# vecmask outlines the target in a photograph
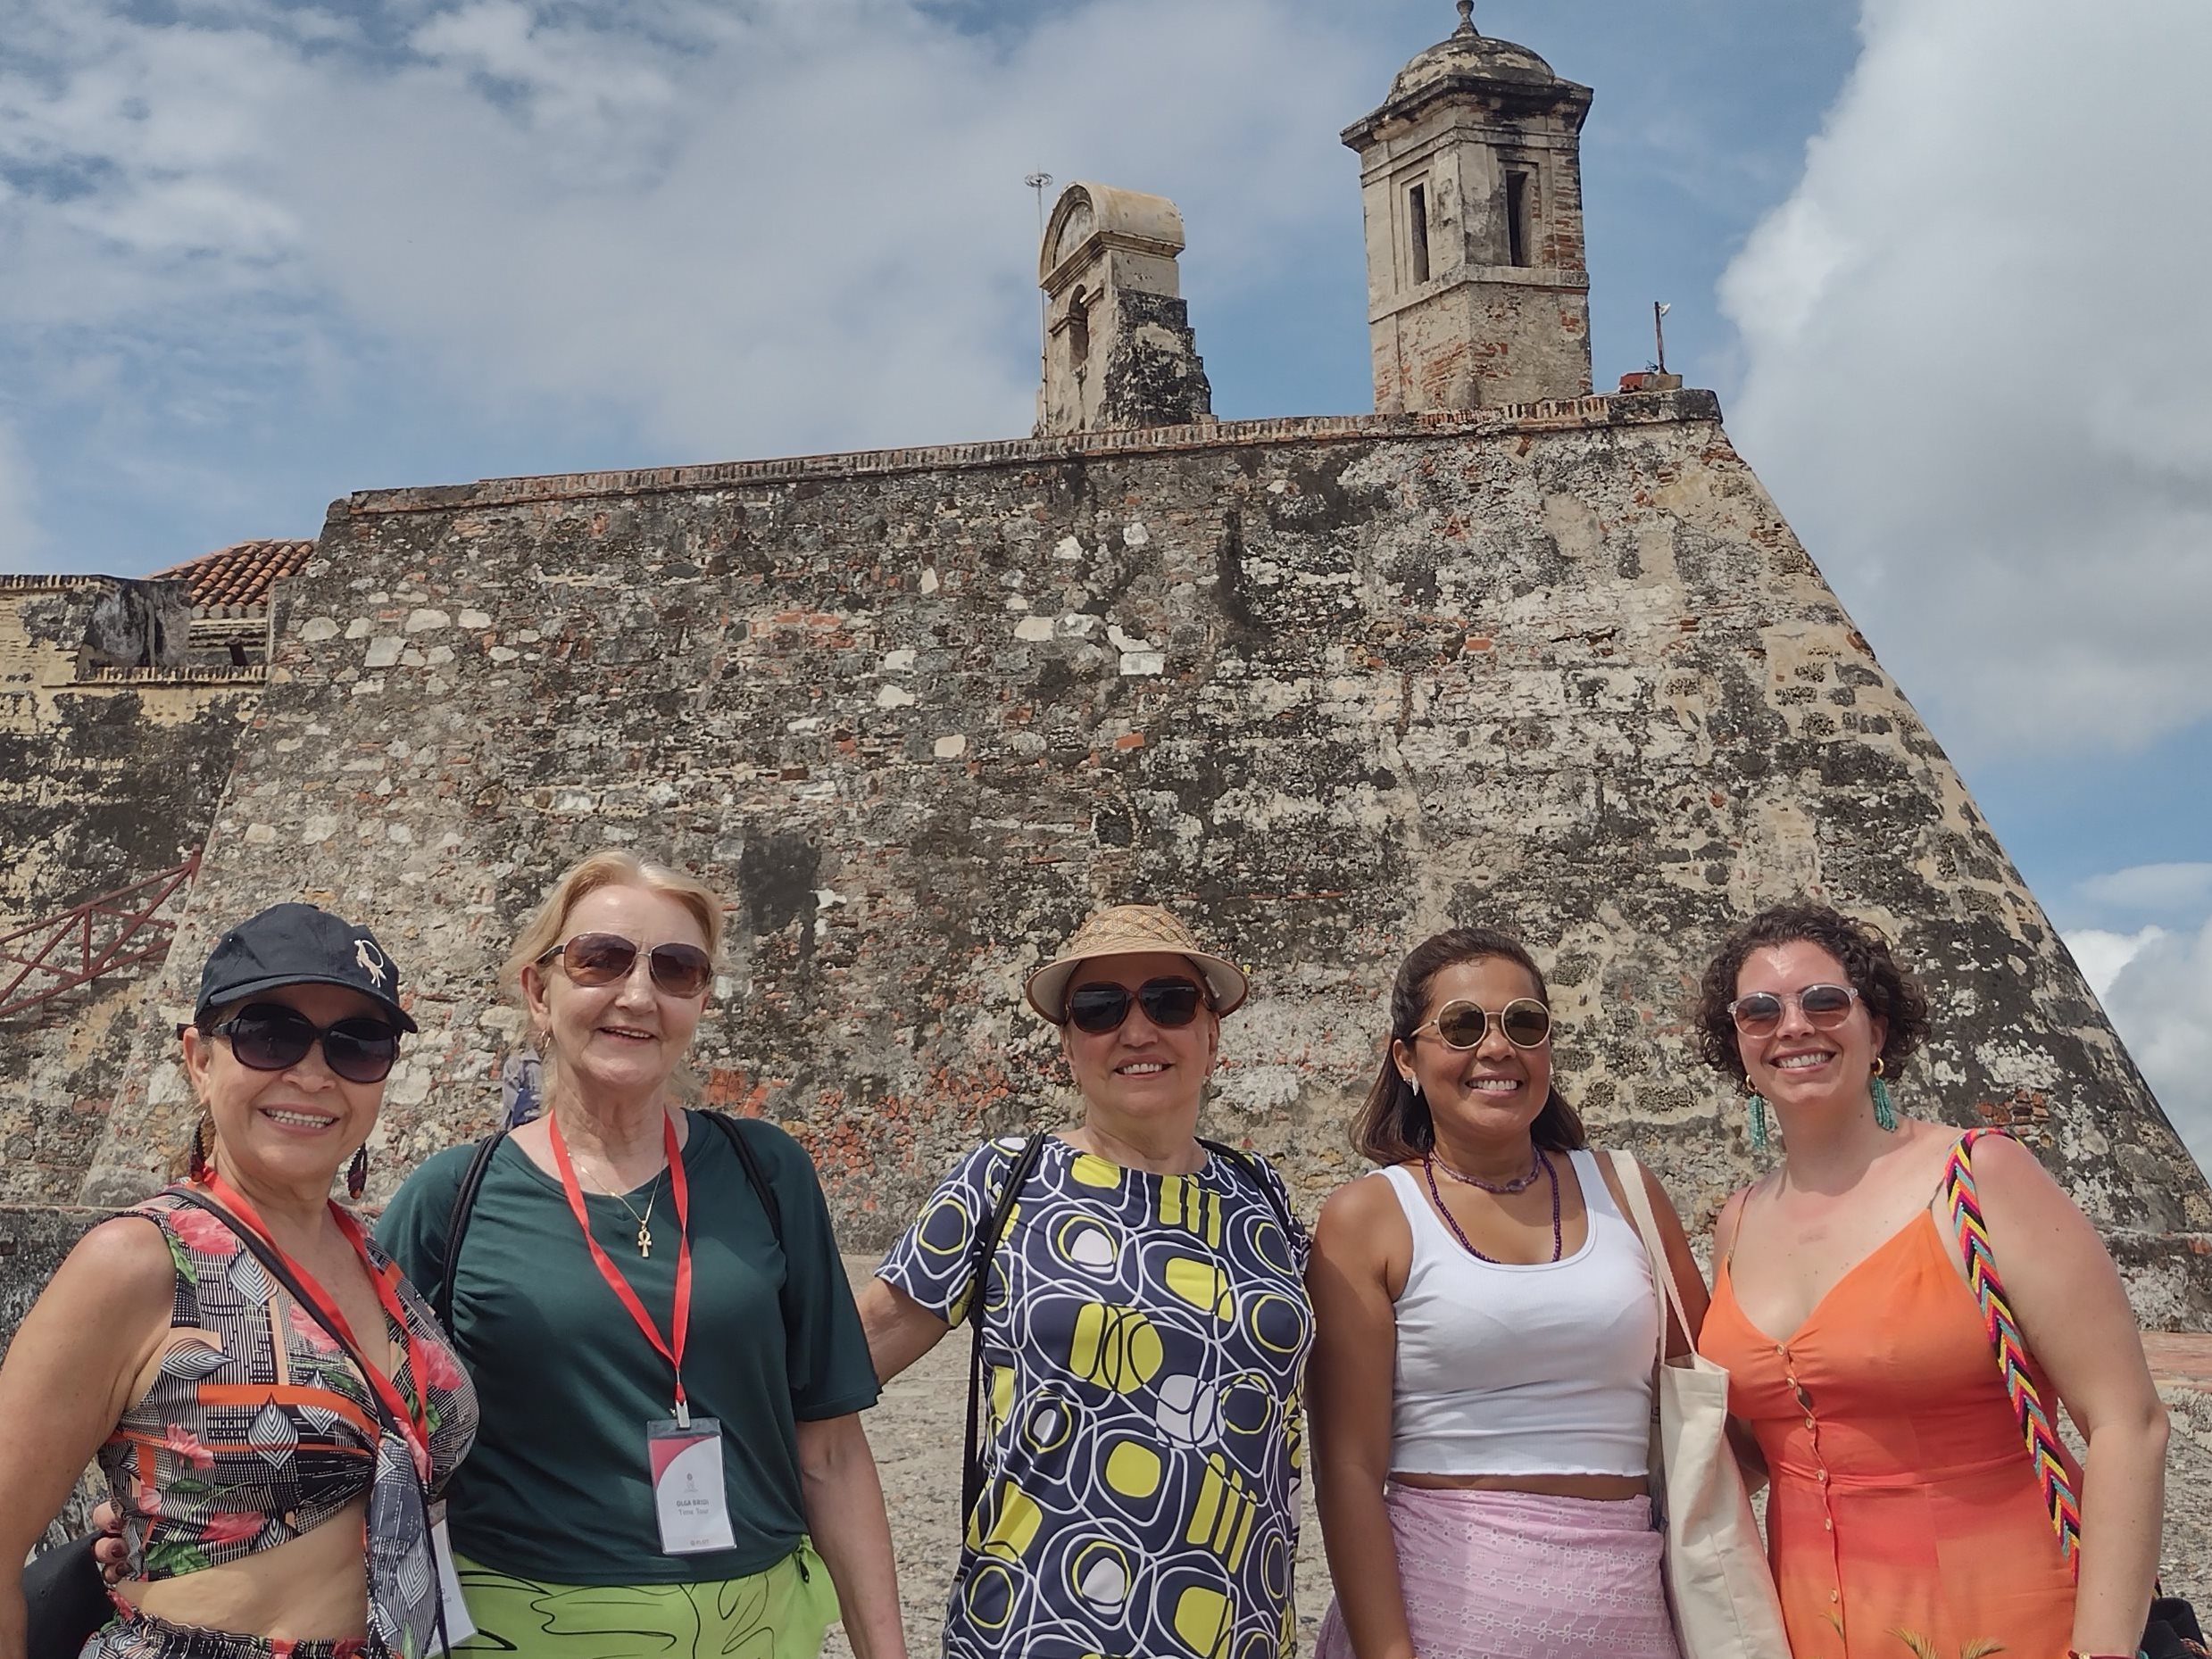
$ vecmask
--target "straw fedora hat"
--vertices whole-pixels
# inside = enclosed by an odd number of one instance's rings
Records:
[[[1202,948],[1189,929],[1168,910],[1149,905],[1126,905],[1106,908],[1088,917],[1055,958],[1033,972],[1025,982],[1025,998],[1035,1011],[1055,1025],[1064,1023],[1069,983],[1082,962],[1102,958],[1159,953],[1183,955],[1199,971],[1208,990],[1213,1010],[1218,1016],[1232,1013],[1245,1000],[1249,987],[1246,975],[1232,962]]]

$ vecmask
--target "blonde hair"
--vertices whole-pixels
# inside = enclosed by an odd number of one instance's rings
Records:
[[[642,859],[627,850],[601,848],[570,867],[555,883],[521,931],[501,969],[502,984],[521,1000],[520,975],[561,941],[568,920],[577,905],[594,892],[611,887],[635,887],[671,898],[686,910],[700,927],[710,959],[718,957],[724,929],[723,901],[712,887],[683,871]]]

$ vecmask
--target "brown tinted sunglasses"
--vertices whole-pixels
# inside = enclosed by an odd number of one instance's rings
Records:
[[[631,974],[642,947],[616,933],[582,933],[543,953],[537,959],[540,966],[557,957],[571,982],[582,987],[599,987],[622,981]],[[712,961],[706,952],[696,946],[677,942],[655,946],[646,952],[652,981],[661,991],[683,999],[704,993],[712,977]]]

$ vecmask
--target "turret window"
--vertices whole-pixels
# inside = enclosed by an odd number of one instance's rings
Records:
[[[1409,192],[1409,236],[1411,256],[1412,278],[1416,285],[1427,283],[1431,275],[1427,195],[1426,184],[1415,184]]]
[[[1067,327],[1069,353],[1074,365],[1079,369],[1086,364],[1091,350],[1090,330],[1088,325],[1088,300],[1083,288],[1078,286],[1072,294],[1067,315]]]
[[[1534,178],[1529,171],[1508,169],[1504,176],[1508,264],[1526,268],[1532,264]]]

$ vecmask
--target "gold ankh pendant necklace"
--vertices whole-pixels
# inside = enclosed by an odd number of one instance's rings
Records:
[[[638,1224],[636,1242],[641,1257],[650,1257],[653,1242],[650,1221],[661,1179],[657,1174],[648,1198],[648,1201],[642,1216],[621,1193],[611,1193]]]

